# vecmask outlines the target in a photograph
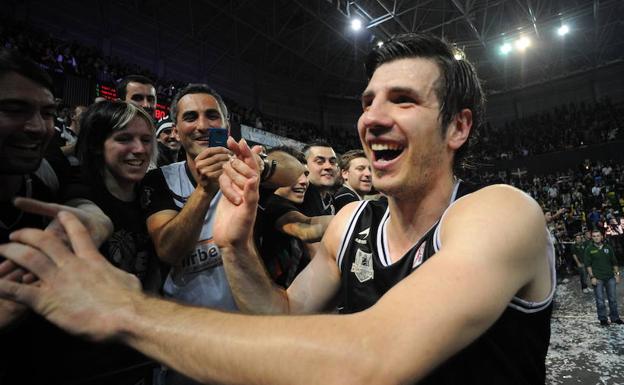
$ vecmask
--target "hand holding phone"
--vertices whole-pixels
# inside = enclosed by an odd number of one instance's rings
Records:
[[[225,128],[209,128],[209,147],[227,147],[228,130]]]

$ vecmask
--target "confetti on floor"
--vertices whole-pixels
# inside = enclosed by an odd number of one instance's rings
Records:
[[[551,385],[624,385],[624,325],[601,326],[597,319],[594,296],[593,292],[583,293],[577,276],[572,276],[567,283],[559,283],[556,291],[552,322],[550,346],[546,361],[547,373],[546,384]],[[620,314],[624,319],[624,284],[618,284],[617,291]]]

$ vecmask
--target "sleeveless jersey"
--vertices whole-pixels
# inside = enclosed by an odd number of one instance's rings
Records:
[[[212,239],[213,227],[217,205],[221,196],[220,190],[213,198],[206,214],[201,232],[194,251],[183,259],[182,266],[173,266],[164,284],[163,291],[165,296],[179,300],[185,303],[201,306],[229,310],[236,310],[237,308],[227,281],[219,249]],[[185,162],[177,162],[160,168],[176,205],[181,209],[195,188],[186,171]]]
[[[537,303],[514,297],[498,320],[482,335],[472,343],[449,359],[422,380],[418,384],[493,384],[545,384],[545,361],[550,335],[550,320],[555,281],[554,250],[549,263],[551,272],[552,290],[544,301]],[[362,311],[372,306],[392,287],[432,257],[442,246],[439,239],[440,219],[433,226],[400,260],[392,263],[388,250],[386,227],[389,217],[388,204],[372,201],[362,201],[352,215],[340,245],[337,262],[341,272],[341,285],[339,311],[346,314]],[[451,203],[475,189],[458,181],[452,196]]]

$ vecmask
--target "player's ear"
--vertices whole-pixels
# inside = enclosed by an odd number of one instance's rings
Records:
[[[466,108],[458,112],[447,128],[447,134],[446,136],[449,147],[454,150],[458,149],[467,141],[471,131],[473,122],[472,117],[472,111]]]

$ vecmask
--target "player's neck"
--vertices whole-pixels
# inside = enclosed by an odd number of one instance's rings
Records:
[[[425,191],[412,192],[409,197],[389,197],[390,218],[388,224],[388,238],[390,245],[392,256],[402,255],[418,241],[439,219],[449,205],[455,184],[455,180],[452,175],[441,179],[436,185],[423,187],[429,189]]]

